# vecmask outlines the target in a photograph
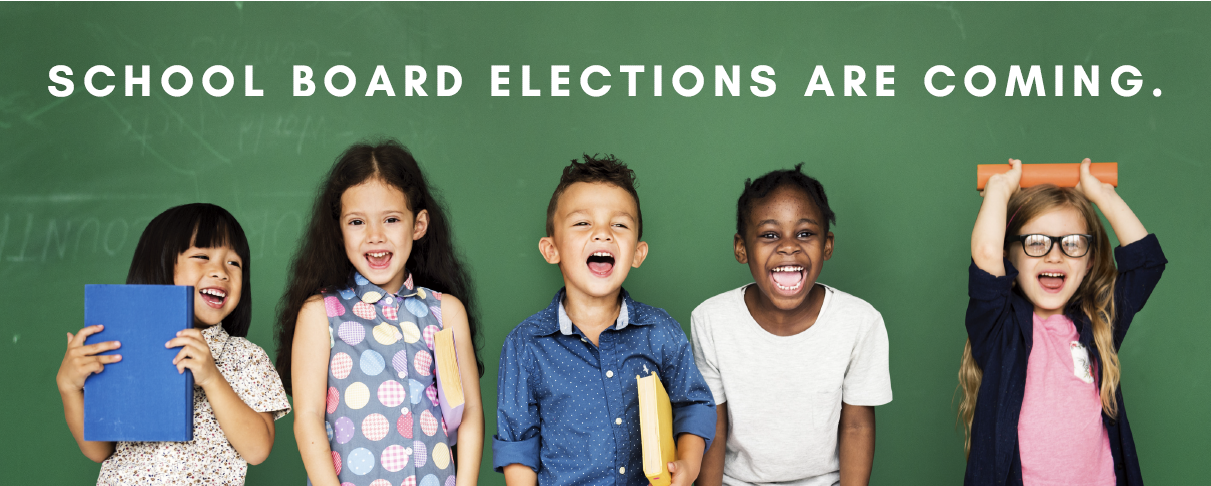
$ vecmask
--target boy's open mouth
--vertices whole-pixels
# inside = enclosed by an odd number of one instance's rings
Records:
[[[227,294],[223,289],[211,287],[213,288],[207,288],[199,289],[198,292],[204,302],[209,306],[213,308],[221,308],[225,301]]]
[[[796,292],[802,287],[805,280],[806,273],[804,266],[792,265],[784,265],[773,268],[770,272],[770,277],[775,286],[780,290],[790,293]]]
[[[365,253],[366,260],[371,268],[377,270],[387,269],[391,261],[392,256],[392,252],[386,251],[376,251]]]
[[[605,278],[610,276],[614,267],[615,259],[611,253],[606,251],[598,251],[591,254],[587,260],[587,264],[590,271],[594,276],[598,277]]]
[[[1056,271],[1046,271],[1044,272],[1040,272],[1037,278],[1041,287],[1044,291],[1054,293],[1058,292],[1063,288],[1066,277],[1065,273]]]

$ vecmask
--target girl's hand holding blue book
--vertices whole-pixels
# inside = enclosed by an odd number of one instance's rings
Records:
[[[67,333],[67,350],[63,361],[57,374],[56,381],[61,394],[68,393],[82,393],[85,381],[88,376],[103,371],[105,365],[115,363],[121,360],[121,355],[97,355],[103,352],[118,349],[121,344],[117,341],[110,341],[86,345],[84,343],[87,337],[103,330],[103,325],[96,325],[83,328],[75,334]]]
[[[181,374],[186,368],[192,371],[195,385],[205,389],[216,377],[220,380],[224,379],[215,364],[209,346],[202,335],[201,330],[195,328],[179,331],[176,337],[165,344],[167,348],[182,347],[181,351],[174,357],[173,363]]]

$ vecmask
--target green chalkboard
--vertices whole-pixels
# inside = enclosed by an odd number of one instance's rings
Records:
[[[53,379],[64,350],[64,333],[81,327],[83,284],[122,282],[138,236],[150,218],[172,205],[203,200],[228,207],[242,223],[252,242],[254,321],[249,338],[272,353],[272,316],[315,187],[338,153],[354,141],[376,135],[395,136],[412,149],[451,208],[457,240],[474,270],[483,320],[484,393],[489,437],[495,430],[496,367],[503,338],[520,320],[545,306],[562,281],[536,250],[548,198],[566,161],[583,153],[613,153],[637,170],[651,254],[626,284],[638,299],[667,309],[688,328],[689,312],[702,300],[747,282],[749,272],[731,256],[735,201],[745,178],[800,162],[824,183],[838,217],[835,252],[820,280],[867,300],[884,314],[890,339],[894,402],[879,408],[874,484],[957,484],[964,469],[961,431],[956,426],[956,374],[962,348],[970,231],[980,200],[974,188],[975,165],[1017,157],[1029,162],[1113,161],[1120,163],[1120,193],[1162,242],[1171,266],[1122,348],[1123,386],[1145,477],[1153,484],[1193,484],[1210,445],[1207,422],[1210,331],[1201,311],[1211,287],[1206,243],[1211,237],[1208,112],[1211,108],[1211,6],[1204,4],[969,4],[963,3],[711,4],[310,4],[228,2],[199,4],[1,4],[0,17],[0,377],[0,450],[6,483],[79,484],[93,481],[99,467],[80,455],[64,424]],[[278,422],[274,454],[248,473],[251,484],[305,484],[289,416]],[[355,89],[345,98],[329,94],[322,79],[337,64],[355,73]],[[232,92],[219,98],[204,91],[203,73],[215,64],[233,72]],[[178,98],[162,87],[161,74],[177,64],[192,73],[192,90]],[[975,97],[963,83],[972,66],[987,66],[997,80],[989,95]],[[126,66],[149,66],[149,96],[124,96]],[[681,95],[671,80],[681,66],[696,66],[704,80],[695,96]],[[292,79],[296,64],[312,68],[315,94],[294,97]],[[453,96],[438,96],[439,65],[457,68],[462,84]],[[378,64],[389,74],[396,96],[365,96]],[[1097,96],[1074,96],[1078,69],[1087,76],[1098,65]],[[844,94],[845,66],[862,67],[864,96]],[[1041,69],[1028,97],[1008,81],[1016,65],[1026,78],[1035,64]],[[510,96],[492,96],[493,65],[509,66]],[[72,94],[58,98],[51,72],[57,65],[71,68]],[[404,92],[408,65],[425,69],[424,96]],[[94,86],[115,85],[109,96],[90,95],[83,78],[97,64],[115,73],[93,77]],[[551,66],[567,66],[568,96],[551,96]],[[580,84],[581,73],[598,64],[612,75],[590,74],[588,87],[613,86],[604,96],[591,96]],[[893,67],[893,96],[878,96],[879,65]],[[927,90],[925,73],[939,64],[953,71],[933,77],[933,87],[955,86],[945,97]],[[751,72],[768,65],[777,89],[768,97]],[[804,97],[819,64],[835,95],[819,89]],[[503,484],[502,476],[491,471],[488,447],[480,483]],[[631,97],[624,65],[644,66]],[[260,96],[246,96],[245,66],[251,65]],[[736,95],[722,82],[716,97],[717,65],[736,83]],[[523,96],[523,65],[541,96]],[[1117,93],[1134,79],[1143,83],[1132,97]],[[655,96],[653,73],[662,66],[662,95]],[[1122,65],[1136,68],[1115,85],[1112,76]],[[1056,65],[1063,74],[1062,97],[1056,90]],[[985,74],[974,75],[973,88],[988,84]],[[695,83],[690,73],[679,78],[686,89]]]

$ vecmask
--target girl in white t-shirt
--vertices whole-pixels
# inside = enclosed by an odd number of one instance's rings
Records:
[[[887,335],[881,315],[864,300],[816,282],[824,262],[832,256],[833,238],[828,225],[836,221],[820,182],[801,172],[801,163],[792,170],[774,171],[746,184],[738,202],[734,248],[737,261],[748,265],[755,282],[713,297],[696,308],[692,315],[692,337],[696,364],[713,392],[717,405],[717,436],[704,458],[697,485],[773,483],[800,485],[832,485],[845,476],[865,485],[869,479],[874,453],[874,406],[890,402],[892,395],[889,376]]]

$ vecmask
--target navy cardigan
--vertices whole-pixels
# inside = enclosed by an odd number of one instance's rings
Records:
[[[969,304],[966,315],[966,325],[974,359],[984,372],[972,424],[970,453],[964,481],[964,485],[1021,485],[1022,477],[1017,433],[1033,333],[1033,304],[1013,288],[1018,271],[1005,259],[1006,276],[995,277],[971,264],[969,271]],[[1113,326],[1115,347],[1119,348],[1135,314],[1140,311],[1158,282],[1167,262],[1155,236],[1151,234],[1136,242],[1115,249],[1118,275],[1115,285],[1114,300],[1117,315]],[[1142,484],[1142,477],[1123,399],[1121,382],[1116,395],[1118,406],[1117,418],[1101,415],[1108,434],[1118,486]],[[1088,349],[1096,370],[1103,364],[1094,344],[1090,321],[1078,308],[1071,306],[1064,312],[1075,324],[1082,344]],[[1096,385],[1100,387],[1100,373],[1095,373]]]

